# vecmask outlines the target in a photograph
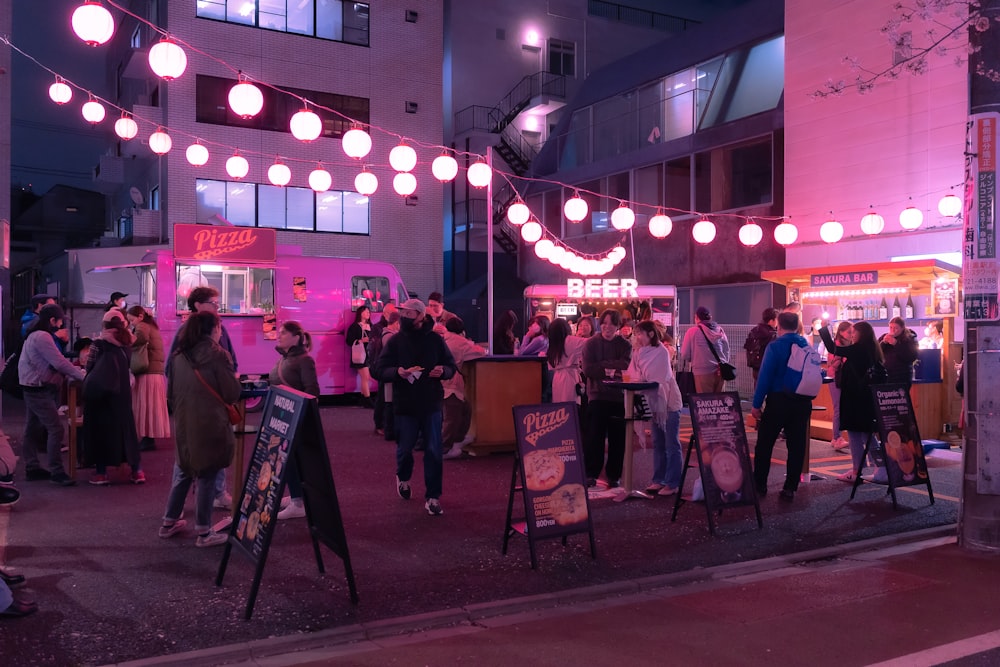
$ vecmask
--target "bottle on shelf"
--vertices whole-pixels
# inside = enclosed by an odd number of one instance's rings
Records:
[[[911,320],[914,316],[915,311],[911,293],[909,294],[906,302],[904,314],[903,316],[905,320]]]
[[[878,308],[878,320],[888,320],[888,306],[884,295]]]
[[[892,307],[891,314],[893,318],[902,316],[902,311],[898,296],[896,296]]]

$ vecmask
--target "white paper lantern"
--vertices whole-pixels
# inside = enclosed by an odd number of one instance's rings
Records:
[[[82,106],[82,114],[85,120],[86,120],[92,124],[97,124],[104,120],[106,113],[105,107],[92,97]]]
[[[358,193],[368,197],[377,190],[378,184],[378,178],[372,173],[364,170],[355,177],[355,188]]]
[[[405,197],[411,195],[415,191],[417,184],[415,176],[411,173],[407,172],[403,172],[395,174],[393,181],[394,190],[400,195]]]
[[[69,102],[72,98],[72,90],[69,85],[66,84],[62,78],[57,76],[56,78],[56,82],[49,87],[49,96],[52,101],[59,105],[63,105]]]
[[[692,235],[695,241],[700,244],[706,245],[712,242],[716,236],[717,231],[714,223],[706,218],[702,218],[692,227]]]
[[[953,193],[949,193],[940,200],[938,204],[939,213],[943,216],[948,217],[954,217],[960,215],[962,212],[963,204],[962,199]]]
[[[309,174],[308,181],[311,189],[317,192],[325,192],[332,186],[332,177],[330,173],[323,168],[322,164],[319,164],[318,167]]]
[[[467,173],[467,178],[470,184],[477,188],[487,187],[492,179],[492,169],[484,162],[480,160],[470,166]]]
[[[368,133],[361,129],[360,126],[355,125],[343,135],[342,142],[342,147],[346,155],[355,159],[361,159],[368,155],[372,147],[372,141]]]
[[[784,221],[777,226],[774,231],[774,239],[779,245],[786,246],[791,245],[797,239],[798,231],[796,226],[790,222]]]
[[[619,207],[612,212],[611,219],[612,226],[619,231],[627,231],[634,225],[635,215],[631,209],[622,202]]]
[[[871,235],[876,235],[882,232],[884,228],[884,218],[878,214],[874,210],[870,210],[861,220],[861,228],[864,233]]]
[[[149,145],[151,150],[158,155],[163,155],[170,151],[172,145],[172,141],[169,135],[161,127],[149,136]]]
[[[899,218],[900,226],[906,231],[914,230],[920,227],[923,221],[923,214],[920,210],[913,206],[909,206],[900,213]]]
[[[165,38],[151,47],[148,56],[148,60],[150,67],[155,74],[167,81],[180,77],[186,69],[187,59],[185,50],[169,38]]]
[[[294,113],[290,120],[290,130],[294,137],[300,141],[309,142],[318,138],[322,131],[322,121],[318,115],[307,108]]]
[[[553,264],[558,265],[560,261],[567,251],[564,246],[553,244],[553,248],[548,252],[547,258],[549,262]]]
[[[536,243],[542,236],[543,230],[538,222],[532,220],[521,226],[520,230],[522,239],[528,243]]]
[[[129,116],[123,112],[122,116],[115,122],[114,129],[117,136],[126,141],[133,139],[138,133],[138,124]]]
[[[835,243],[842,239],[844,232],[843,226],[838,220],[828,220],[820,227],[820,236],[823,241],[827,243]]]
[[[245,158],[237,153],[229,158],[226,163],[226,170],[229,176],[235,180],[239,180],[243,178],[248,174],[249,168],[249,163]]]
[[[553,242],[549,239],[541,239],[534,245],[534,251],[537,257],[541,259],[547,259],[555,246]]]
[[[389,159],[390,166],[398,172],[411,172],[416,165],[417,157],[415,150],[410,146],[401,143],[393,148],[390,152]]]
[[[627,252],[625,248],[621,246],[617,246],[608,252],[608,257],[616,264],[617,264],[624,260],[627,254]]]
[[[96,46],[104,44],[114,35],[114,21],[110,12],[97,0],[86,0],[84,4],[74,11],[71,21],[73,29],[77,36],[90,46]]]
[[[243,77],[241,77],[240,81],[230,89],[228,96],[228,100],[230,107],[236,114],[245,119],[248,119],[258,114],[263,109],[263,94],[258,88]]]
[[[742,226],[738,233],[740,242],[747,247],[753,247],[759,244],[763,237],[763,229],[755,222],[751,220]]]
[[[202,166],[207,163],[209,157],[209,153],[206,147],[197,142],[196,143],[189,145],[186,151],[186,160],[193,166]]]
[[[656,238],[662,239],[669,235],[672,230],[672,219],[666,215],[661,213],[652,217],[649,222],[649,230],[651,235]]]
[[[270,182],[275,186],[284,187],[290,182],[291,174],[289,167],[277,159],[268,169],[267,175]]]
[[[435,178],[442,182],[449,182],[454,179],[458,171],[458,163],[452,156],[444,154],[434,159],[432,163],[432,172]]]
[[[530,216],[530,211],[526,204],[522,201],[518,200],[509,207],[507,211],[507,216],[508,220],[512,225],[519,226],[527,222]]]
[[[566,201],[564,207],[564,213],[567,219],[574,223],[580,222],[587,216],[589,208],[586,201],[576,193],[574,196]]]

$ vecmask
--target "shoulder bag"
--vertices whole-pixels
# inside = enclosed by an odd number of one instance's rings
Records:
[[[130,370],[135,375],[140,375],[146,372],[149,366],[148,343],[144,343],[133,348],[130,360]]]
[[[237,425],[241,423],[242,419],[239,408],[233,404],[226,403],[214,388],[208,384],[197,368],[192,365],[192,369],[200,381],[216,399],[223,403],[226,408],[230,425]]]
[[[724,381],[732,381],[736,379],[736,367],[730,363],[722,362],[720,357],[714,345],[705,332],[700,323],[698,327],[705,339],[708,346],[719,365],[721,376]]]

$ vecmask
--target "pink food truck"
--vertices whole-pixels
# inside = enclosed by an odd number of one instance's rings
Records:
[[[350,350],[346,344],[346,331],[353,322],[358,306],[370,306],[374,323],[387,303],[400,304],[409,297],[394,265],[381,261],[334,257],[303,256],[299,246],[278,246],[274,229],[188,224],[175,224],[172,249],[153,249],[140,262],[130,266],[100,267],[96,270],[135,269],[138,279],[138,294],[130,294],[128,304],[139,303],[154,313],[168,347],[188,311],[187,298],[193,288],[205,285],[215,287],[221,296],[219,314],[235,348],[239,373],[254,381],[255,376],[266,377],[276,361],[277,329],[284,320],[298,320],[312,335],[320,389],[323,396],[359,391],[357,372],[350,368]]]

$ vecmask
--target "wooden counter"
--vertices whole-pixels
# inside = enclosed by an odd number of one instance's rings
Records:
[[[945,392],[945,384],[941,382],[918,382],[911,385],[910,394],[914,411],[917,417],[918,428],[922,439],[940,439],[943,424],[950,421],[943,412],[943,396]],[[832,428],[833,411],[832,400],[828,384],[824,384],[813,403],[814,410],[811,422],[810,438],[831,441],[833,437]],[[826,410],[816,410],[821,407]]]
[[[515,450],[515,440],[512,407],[516,405],[542,403],[543,374],[546,359],[542,357],[522,357],[511,355],[493,355],[466,361],[464,367],[466,397],[471,407],[472,417],[469,433],[473,438],[473,442],[464,448],[472,456]]]

